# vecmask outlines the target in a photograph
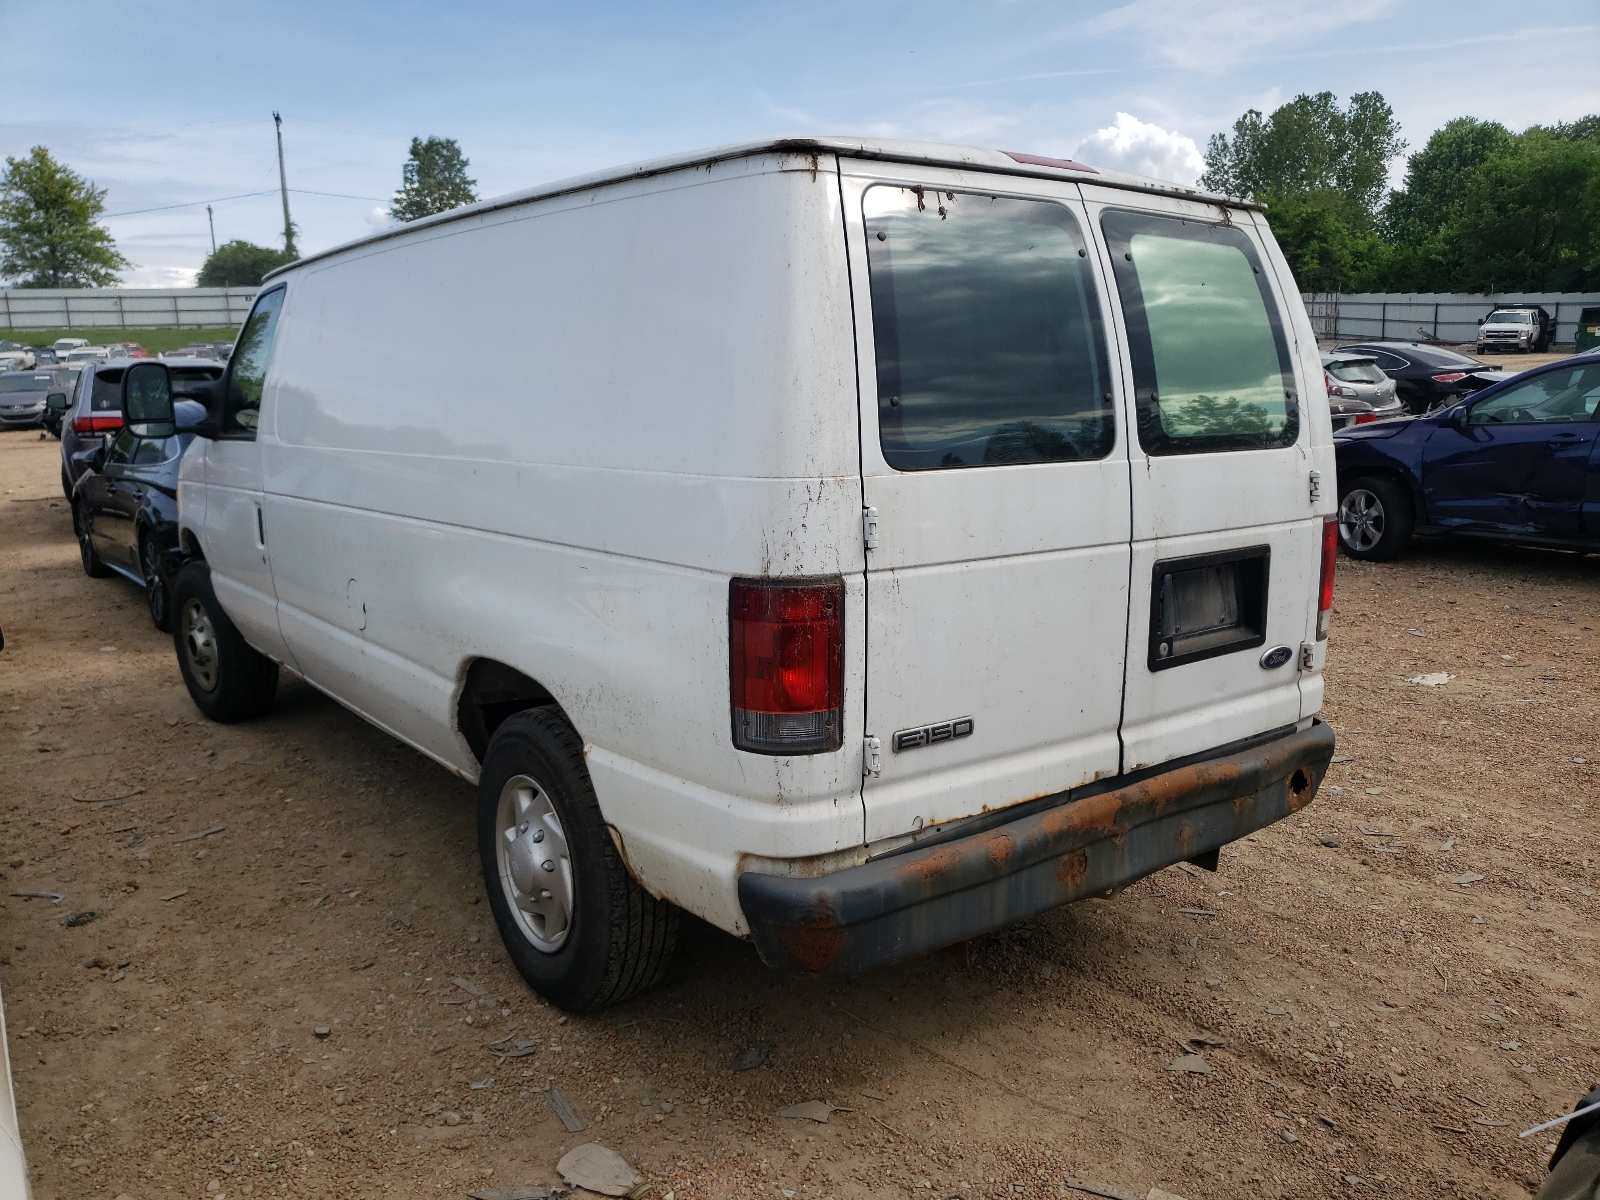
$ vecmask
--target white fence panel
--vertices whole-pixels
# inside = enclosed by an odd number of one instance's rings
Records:
[[[153,328],[232,328],[244,323],[258,288],[176,288],[172,289],[0,289],[0,325],[13,330],[46,329],[101,330]]]
[[[1572,345],[1582,309],[1600,307],[1600,293],[1504,293],[1489,295],[1434,293],[1403,294],[1306,294],[1302,296],[1319,338],[1338,340],[1422,340],[1464,345],[1475,344],[1478,321],[1499,304],[1541,304],[1555,320],[1555,344]]]

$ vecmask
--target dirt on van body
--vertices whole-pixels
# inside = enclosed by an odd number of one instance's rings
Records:
[[[229,728],[199,718],[132,585],[83,576],[57,483],[56,442],[0,433],[0,845],[1,893],[61,893],[61,901],[0,895],[0,964],[22,1129],[40,1198],[459,1196],[473,1189],[559,1182],[554,1165],[571,1146],[597,1140],[619,1151],[654,1184],[653,1197],[1063,1196],[1068,1178],[1142,1197],[1154,1185],[1192,1200],[1290,1196],[1523,1197],[1541,1180],[1550,1134],[1519,1141],[1516,1132],[1567,1109],[1600,1076],[1595,819],[1600,618],[1600,559],[1488,546],[1423,542],[1396,565],[1340,564],[1325,715],[1339,732],[1339,757],[1318,800],[1301,814],[1224,850],[1219,874],[1170,868],[1105,901],[1086,902],[964,946],[845,982],[780,980],[743,943],[691,921],[668,984],[617,1009],[569,1020],[533,996],[502,954],[477,872],[473,789],[299,682],[286,680],[271,716]],[[825,1124],[776,1114],[808,1099],[841,1106]],[[543,1089],[562,1092],[588,1128],[569,1134]],[[753,1046],[766,1051],[759,1067],[734,1069]]]

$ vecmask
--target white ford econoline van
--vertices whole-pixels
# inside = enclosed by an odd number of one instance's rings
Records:
[[[534,988],[573,1010],[619,1000],[661,975],[682,909],[754,942],[768,964],[802,972],[856,971],[955,942],[1186,860],[1214,866],[1218,848],[1304,806],[1320,786],[1334,743],[1318,712],[1333,569],[1334,460],[1318,350],[1284,259],[1252,206],[1062,160],[925,144],[809,139],[743,145],[618,169],[459,209],[296,262],[266,280],[180,478],[183,564],[174,589],[177,658],[198,707],[223,722],[265,712],[281,665],[478,787],[480,847],[489,897],[508,950]],[[515,350],[492,388],[422,347],[487,342]],[[158,363],[127,373],[159,408]]]

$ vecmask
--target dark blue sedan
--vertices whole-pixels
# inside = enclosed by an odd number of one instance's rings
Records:
[[[1600,355],[1584,354],[1524,372],[1431,415],[1349,427],[1335,434],[1339,490],[1339,538],[1345,552],[1356,558],[1382,562],[1399,555],[1413,533],[1458,533],[1545,546],[1600,549],[1600,418]]]
[[[162,559],[177,546],[177,478],[181,456],[195,438],[194,429],[207,416],[204,406],[190,399],[174,403],[175,424],[122,426],[114,437],[80,450],[76,456],[81,472],[71,494],[72,516],[84,571],[93,578],[118,573],[144,589],[150,615],[159,630],[170,631],[171,610],[170,595],[171,581]]]

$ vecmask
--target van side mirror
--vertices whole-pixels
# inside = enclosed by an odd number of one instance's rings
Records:
[[[126,369],[123,376],[121,402],[124,423],[128,425],[173,425],[174,419],[170,374],[165,363],[139,362]]]
[[[46,410],[55,413],[64,412],[68,406],[68,396],[63,393],[52,393],[46,396]]]

